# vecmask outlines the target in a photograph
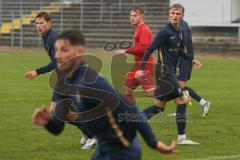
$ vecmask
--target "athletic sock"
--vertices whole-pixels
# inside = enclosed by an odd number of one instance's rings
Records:
[[[183,88],[183,90],[187,90],[188,91],[190,96],[198,102],[201,102],[199,101],[203,98],[201,96],[196,93],[193,89],[187,86]]]
[[[153,116],[164,111],[164,108],[161,108],[155,105],[153,105],[149,107],[144,110],[143,109],[143,114],[144,112],[148,119],[149,119]]]
[[[202,98],[199,102],[199,103],[202,107],[205,103],[206,104],[207,101],[206,100]]]
[[[178,135],[182,135],[185,134],[186,122],[186,104],[180,104],[182,105],[178,105],[176,111],[176,121],[177,125]]]

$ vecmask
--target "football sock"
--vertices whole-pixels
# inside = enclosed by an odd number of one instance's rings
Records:
[[[206,100],[202,98],[199,102],[199,103],[202,107],[205,103],[206,104],[207,101]]]
[[[203,98],[197,94],[193,89],[187,86],[183,88],[183,90],[187,90],[188,91],[190,96],[198,102],[201,102],[199,101]]]
[[[149,119],[153,116],[164,111],[164,108],[161,108],[155,105],[153,105],[149,107],[144,110],[143,109],[143,114],[144,112],[148,119]]]
[[[182,105],[178,105],[176,111],[176,121],[177,125],[178,135],[182,135],[185,134],[186,122],[186,113],[185,115],[186,109],[186,104],[180,104]]]

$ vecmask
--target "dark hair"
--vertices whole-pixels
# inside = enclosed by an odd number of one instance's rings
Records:
[[[183,14],[185,10],[183,6],[184,5],[182,5],[178,3],[171,5],[169,8],[170,11],[172,8],[179,9],[181,9]]]
[[[62,39],[67,40],[69,41],[71,45],[80,45],[85,46],[85,39],[83,34],[78,30],[67,30],[63,32],[57,37],[57,40]]]
[[[137,6],[134,6],[131,10],[131,11],[138,12],[141,14],[144,14],[144,10],[141,8]]]
[[[47,22],[51,21],[51,16],[46,12],[40,12],[40,14],[39,12],[35,18],[35,20],[38,18],[45,18],[43,19],[47,21]]]

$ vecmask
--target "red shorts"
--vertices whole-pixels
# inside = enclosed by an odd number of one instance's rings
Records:
[[[136,74],[136,70],[132,71],[131,71],[126,74],[125,83],[124,83],[126,87],[130,88],[130,89],[134,90],[140,85],[141,85],[144,91],[151,89],[153,89],[154,88],[153,83],[153,74],[149,71],[144,71],[145,74],[141,77],[138,80],[135,76]]]

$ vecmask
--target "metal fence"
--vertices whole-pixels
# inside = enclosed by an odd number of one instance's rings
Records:
[[[167,18],[167,9],[169,4],[169,0],[153,0],[149,1],[139,0],[138,1],[134,0],[50,0],[12,0],[10,1],[0,0],[0,45],[15,47],[30,47],[41,46],[41,40],[35,30],[34,19],[37,13],[41,11],[45,11],[50,13],[53,21],[53,28],[59,32],[68,29],[79,29],[85,32],[88,41],[90,41],[93,46],[102,43],[103,39],[108,40],[116,38],[118,39],[128,39],[132,32],[129,22],[128,14],[131,7],[137,5],[148,11],[146,15],[152,26],[160,26]],[[156,19],[156,16],[159,21],[155,22],[151,19]]]

